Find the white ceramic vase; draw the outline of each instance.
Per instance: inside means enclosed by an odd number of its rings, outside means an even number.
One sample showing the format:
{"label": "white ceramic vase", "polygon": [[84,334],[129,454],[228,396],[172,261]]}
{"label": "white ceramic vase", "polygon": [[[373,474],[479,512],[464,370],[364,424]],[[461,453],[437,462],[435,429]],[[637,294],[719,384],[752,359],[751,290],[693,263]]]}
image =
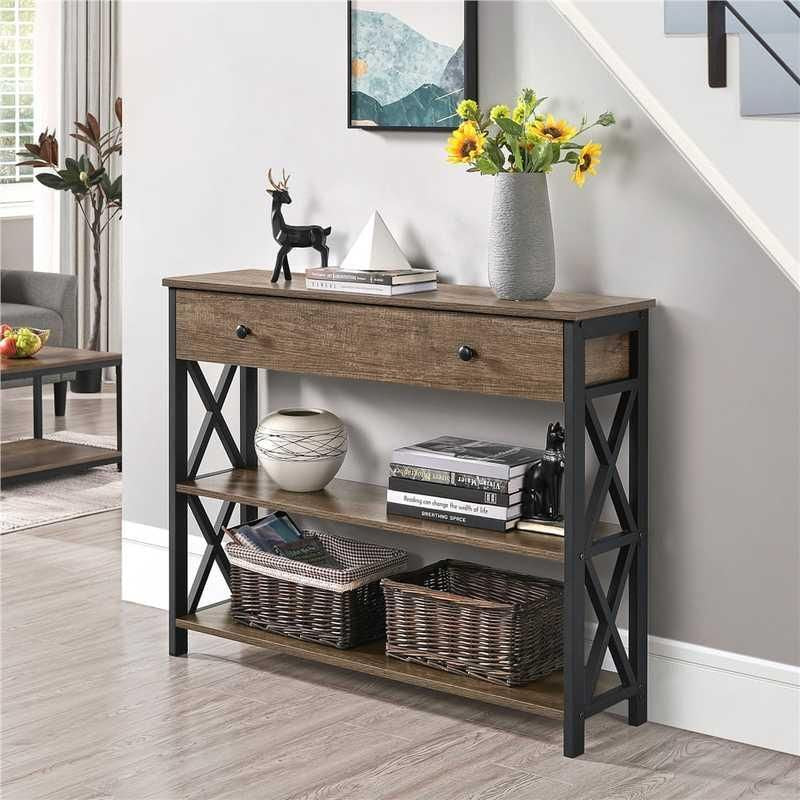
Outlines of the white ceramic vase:
{"label": "white ceramic vase", "polygon": [[267,415],[259,424],[255,432],[254,443],[257,456],[262,466],[273,480],[284,490],[298,492],[308,492],[321,490],[333,479],[343,463],[347,450],[347,433],[344,425],[338,417],[327,411],[319,409],[285,408]]}

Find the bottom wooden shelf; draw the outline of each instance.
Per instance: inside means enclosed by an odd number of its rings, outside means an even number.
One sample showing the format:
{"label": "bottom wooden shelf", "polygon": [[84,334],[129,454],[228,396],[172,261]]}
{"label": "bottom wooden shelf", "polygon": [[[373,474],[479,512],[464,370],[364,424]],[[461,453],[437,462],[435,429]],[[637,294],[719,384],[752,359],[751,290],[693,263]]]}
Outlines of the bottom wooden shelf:
{"label": "bottom wooden shelf", "polygon": [[[279,650],[297,657],[443,692],[558,719],[563,718],[563,678],[560,672],[520,688],[513,688],[491,684],[477,679],[463,677],[390,658],[385,655],[383,642],[376,642],[349,650],[341,650],[262,631],[234,622],[226,602],[199,611],[195,614],[179,618],[176,622],[178,627],[226,638],[248,644]],[[618,685],[618,677],[612,672],[603,672],[598,683],[598,693]]]}
{"label": "bottom wooden shelf", "polygon": [[40,477],[112,463],[119,463],[122,455],[118,450],[53,440],[34,438],[3,443],[2,450],[0,479],[9,480],[35,475]]}

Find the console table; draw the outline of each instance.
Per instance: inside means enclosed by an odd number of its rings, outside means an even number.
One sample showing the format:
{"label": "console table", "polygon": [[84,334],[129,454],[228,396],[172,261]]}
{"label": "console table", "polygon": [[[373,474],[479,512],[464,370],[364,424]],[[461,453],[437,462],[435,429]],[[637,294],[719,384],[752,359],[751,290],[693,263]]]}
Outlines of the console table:
{"label": "console table", "polygon": [[[629,724],[640,725],[647,720],[647,653],[648,317],[655,300],[554,293],[545,301],[504,302],[482,287],[443,285],[435,292],[389,297],[307,290],[303,275],[288,283],[270,284],[268,271],[250,269],[163,279],[169,290],[170,489],[170,565],[169,652],[175,656],[187,654],[189,630],[281,650],[295,656],[564,720],[563,754],[574,757],[583,753],[585,718],[627,699]],[[262,507],[408,535],[563,563],[565,670],[522,688],[508,688],[387,658],[381,642],[342,651],[249,628],[233,622],[226,603],[200,609],[203,588],[215,562],[228,580],[229,566],[220,540],[237,504],[243,521],[255,518]],[[386,514],[384,487],[337,479],[319,493],[282,492],[258,467],[252,439],[257,422],[257,373],[259,368],[561,402],[566,430],[565,537],[519,532],[497,533]],[[187,575],[188,510],[195,518],[208,544],[191,587]],[[207,411],[190,452],[187,431],[187,395],[190,377]],[[232,465],[229,470],[201,475],[201,461],[215,430]],[[239,372],[239,443],[231,434],[221,409],[237,368]],[[607,436],[595,410],[595,399],[612,395],[620,398]],[[629,598],[629,647],[625,649],[615,621],[626,584]],[[589,492],[585,491],[585,429],[600,464]],[[594,563],[595,556],[615,551],[616,559],[608,587],[603,586]],[[600,621],[587,655],[584,644],[587,597]],[[210,389],[198,362],[225,364],[216,389]],[[616,466],[626,430],[629,450],[628,492]],[[605,500],[610,495],[620,524],[598,521]],[[199,499],[206,497],[223,501],[218,516],[212,522]],[[615,671],[602,669],[608,651]],[[466,362],[457,353],[464,344],[470,349]]]}

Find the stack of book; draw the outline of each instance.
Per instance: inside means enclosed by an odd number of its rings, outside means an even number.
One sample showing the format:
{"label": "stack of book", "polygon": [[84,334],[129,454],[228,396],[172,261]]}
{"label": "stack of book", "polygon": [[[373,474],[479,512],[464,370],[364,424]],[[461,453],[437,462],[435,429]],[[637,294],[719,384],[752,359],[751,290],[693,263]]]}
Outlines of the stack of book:
{"label": "stack of book", "polygon": [[334,268],[314,268],[306,271],[306,287],[310,289],[389,296],[437,290],[437,271],[432,269],[421,269],[349,270]]}
{"label": "stack of book", "polygon": [[542,450],[442,435],[435,439],[395,450],[392,457],[387,495],[387,512],[440,522],[498,531],[506,531],[514,528],[521,515],[524,474],[529,465],[541,457]]}

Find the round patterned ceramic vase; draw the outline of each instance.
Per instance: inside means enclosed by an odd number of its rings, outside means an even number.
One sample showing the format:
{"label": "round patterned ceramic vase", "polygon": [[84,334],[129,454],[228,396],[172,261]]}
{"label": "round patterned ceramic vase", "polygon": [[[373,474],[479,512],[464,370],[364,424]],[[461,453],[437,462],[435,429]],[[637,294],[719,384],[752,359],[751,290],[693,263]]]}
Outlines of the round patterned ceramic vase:
{"label": "round patterned ceramic vase", "polygon": [[321,490],[333,479],[343,463],[347,450],[347,433],[344,425],[338,417],[327,411],[318,409],[288,408],[272,412],[260,422],[255,432],[254,443],[257,456],[262,466],[273,480],[284,490],[298,492],[308,492]]}
{"label": "round patterned ceramic vase", "polygon": [[489,282],[498,298],[510,300],[544,299],[552,292],[555,284],[555,260],[553,232],[546,177],[544,173],[500,173],[495,178],[488,238],[488,266]]}

